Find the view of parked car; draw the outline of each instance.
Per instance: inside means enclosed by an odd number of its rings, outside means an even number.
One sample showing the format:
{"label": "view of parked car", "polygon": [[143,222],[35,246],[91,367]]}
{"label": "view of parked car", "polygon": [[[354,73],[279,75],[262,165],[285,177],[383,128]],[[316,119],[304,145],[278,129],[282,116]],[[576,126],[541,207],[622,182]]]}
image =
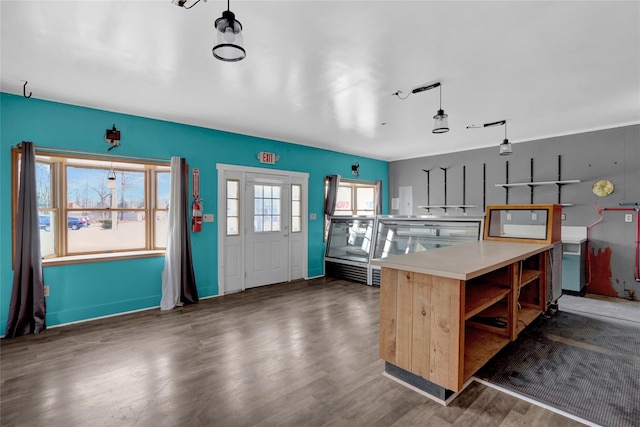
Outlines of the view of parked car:
{"label": "view of parked car", "polygon": [[72,229],[73,230],[77,230],[83,227],[84,225],[81,217],[68,217],[68,227]]}
{"label": "view of parked car", "polygon": [[47,215],[39,215],[39,229],[41,230],[50,231],[50,217]]}

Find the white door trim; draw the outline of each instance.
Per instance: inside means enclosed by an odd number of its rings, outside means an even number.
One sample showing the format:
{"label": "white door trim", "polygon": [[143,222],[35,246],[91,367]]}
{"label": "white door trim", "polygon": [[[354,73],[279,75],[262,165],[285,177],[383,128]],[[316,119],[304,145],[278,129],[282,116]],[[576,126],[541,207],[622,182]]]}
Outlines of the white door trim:
{"label": "white door trim", "polygon": [[[215,164],[218,171],[218,195],[217,200],[218,206],[217,210],[218,226],[218,245],[218,295],[225,295],[225,252],[224,248],[226,233],[226,187],[225,172],[241,172],[240,187],[243,193],[247,179],[247,174],[254,173],[270,175],[288,176],[290,182],[296,181],[302,185],[302,228],[303,232],[302,257],[302,270],[303,278],[308,279],[308,181],[309,173],[273,169],[224,164]],[[245,233],[241,229],[241,243],[242,247],[240,253],[244,254],[246,246],[245,237]],[[240,206],[241,218],[240,223],[244,225],[244,207]],[[246,267],[243,259],[241,264],[243,273]],[[245,290],[245,282],[243,282],[242,289]],[[292,251],[290,250],[290,262]]]}

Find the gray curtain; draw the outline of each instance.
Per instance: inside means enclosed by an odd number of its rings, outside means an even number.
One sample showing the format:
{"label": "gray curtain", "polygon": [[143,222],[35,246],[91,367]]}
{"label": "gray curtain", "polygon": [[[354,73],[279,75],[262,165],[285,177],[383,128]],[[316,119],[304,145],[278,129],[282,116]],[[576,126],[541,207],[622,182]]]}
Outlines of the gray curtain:
{"label": "gray curtain", "polygon": [[15,252],[13,268],[14,274],[7,326],[5,336],[9,338],[40,332],[46,330],[46,312],[40,244],[39,225],[39,217],[36,190],[36,171],[35,148],[32,142],[22,142],[21,149],[20,183],[17,210],[17,219],[15,239]]}
{"label": "gray curtain", "polygon": [[379,216],[382,212],[382,182],[383,181],[379,180],[376,183],[376,192],[375,209],[375,213]]}
{"label": "gray curtain", "polygon": [[327,194],[325,199],[324,214],[329,217],[333,216],[335,212],[335,208],[337,199],[337,194],[339,186],[340,180],[340,175],[333,175],[327,176],[328,184],[328,189]]}
{"label": "gray curtain", "polygon": [[190,234],[190,209],[188,193],[189,188],[188,167],[185,158],[180,158],[180,175],[181,179],[180,184],[182,188],[181,194],[182,200],[180,207],[182,214],[184,231],[181,240],[181,254],[182,252],[181,262],[182,266],[181,271],[181,296],[180,301],[184,304],[193,304],[199,301],[194,270],[193,266]]}
{"label": "gray curtain", "polygon": [[190,235],[190,215],[188,197],[188,167],[184,158],[172,157],[171,162],[171,200],[169,208],[169,226],[167,248],[166,247],[164,269],[162,275],[162,297],[160,305],[162,310],[170,310],[180,305],[198,303],[198,297],[192,259]]}

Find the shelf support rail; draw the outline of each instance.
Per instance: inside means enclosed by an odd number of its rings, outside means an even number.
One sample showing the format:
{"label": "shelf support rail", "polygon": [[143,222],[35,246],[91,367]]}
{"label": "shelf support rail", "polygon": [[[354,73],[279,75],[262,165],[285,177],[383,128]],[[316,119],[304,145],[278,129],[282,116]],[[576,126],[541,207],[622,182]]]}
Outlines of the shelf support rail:
{"label": "shelf support rail", "polygon": [[[426,191],[427,199],[427,206],[430,206],[430,170],[424,169],[423,170],[427,176],[426,182],[427,184],[427,193]],[[427,212],[430,212],[430,210],[431,209],[427,208]]]}
{"label": "shelf support rail", "polygon": [[[534,160],[532,157],[530,160],[530,182],[533,183],[534,181]],[[534,204],[534,186],[535,185],[531,184],[529,185],[530,189],[530,204]]]}
{"label": "shelf support rail", "polygon": [[444,173],[444,207],[442,208],[446,214],[447,208],[447,168],[440,167],[441,171],[442,169]]}

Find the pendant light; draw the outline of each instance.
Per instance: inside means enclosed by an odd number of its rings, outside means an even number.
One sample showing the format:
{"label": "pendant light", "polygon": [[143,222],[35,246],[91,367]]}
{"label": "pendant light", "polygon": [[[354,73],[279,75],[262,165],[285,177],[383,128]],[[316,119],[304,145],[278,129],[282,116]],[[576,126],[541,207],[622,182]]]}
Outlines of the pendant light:
{"label": "pendant light", "polygon": [[223,11],[222,16],[215,21],[216,35],[215,45],[212,50],[214,57],[225,62],[234,62],[239,61],[245,58],[246,54],[243,44],[242,26],[240,22],[235,19],[235,15],[229,9],[229,0],[227,11]]}
{"label": "pendant light", "polygon": [[505,130],[505,137],[499,148],[499,155],[503,156],[512,154],[512,146],[508,139],[507,138],[507,129],[506,120],[503,121],[503,122]]}
{"label": "pendant light", "polygon": [[507,129],[506,120],[501,120],[496,122],[486,123],[482,125],[468,125],[466,129],[474,129],[490,127],[499,126],[504,126],[505,130],[505,134],[503,142],[499,145],[499,155],[503,156],[510,155],[513,153],[511,144],[507,138]]}
{"label": "pendant light", "polygon": [[448,124],[448,116],[442,108],[442,91],[440,82],[437,82],[430,85],[413,89],[411,93],[404,97],[400,96],[401,91],[399,90],[392,94],[402,100],[405,100],[409,95],[421,92],[430,90],[436,88],[440,88],[440,99],[439,108],[435,116],[433,116],[434,122],[434,127],[432,133],[438,134],[447,132],[450,130]]}
{"label": "pendant light", "polygon": [[448,115],[444,113],[444,111],[441,106],[442,102],[441,90],[442,91],[440,83],[438,83],[438,87],[440,87],[440,98],[439,109],[434,117],[434,127],[432,132],[437,134],[441,133],[445,133],[449,131],[448,122]]}

